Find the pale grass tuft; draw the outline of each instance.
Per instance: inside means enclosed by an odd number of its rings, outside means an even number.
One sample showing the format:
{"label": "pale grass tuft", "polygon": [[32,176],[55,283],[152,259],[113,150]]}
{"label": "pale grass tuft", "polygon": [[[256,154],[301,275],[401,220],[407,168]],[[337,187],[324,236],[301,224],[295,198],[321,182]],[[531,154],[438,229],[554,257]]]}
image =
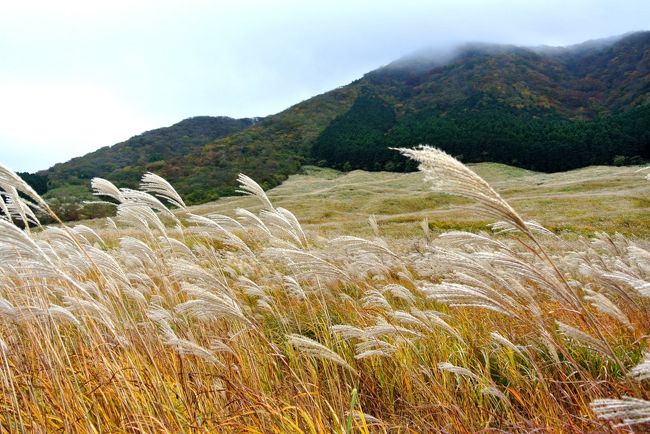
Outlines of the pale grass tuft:
{"label": "pale grass tuft", "polygon": [[9,354],[10,353],[9,348],[5,341],[0,336],[0,355],[4,356],[2,357],[7,357]]}
{"label": "pale grass tuft", "polygon": [[355,345],[355,354],[354,358],[357,360],[361,360],[372,357],[391,357],[397,350],[396,346],[380,339],[372,338],[371,339],[365,340]]}
{"label": "pale grass tuft", "polygon": [[642,361],[637,365],[630,370],[629,376],[637,381],[641,381],[650,379],[650,352],[646,352]]}
{"label": "pale grass tuft", "polygon": [[491,332],[490,335],[495,342],[513,351],[521,356],[525,356],[524,355],[520,347],[516,345],[506,338],[497,332]]}
{"label": "pale grass tuft", "polygon": [[142,176],[140,186],[142,190],[153,194],[166,200],[172,205],[182,209],[186,209],[186,205],[180,196],[168,181],[153,173],[149,172]]}
{"label": "pale grass tuft", "polygon": [[633,329],[634,327],[628,318],[618,306],[603,294],[594,291],[586,288],[584,299],[590,303],[595,308],[601,312],[612,317],[628,328]]}
{"label": "pale grass tuft", "polygon": [[368,222],[371,229],[375,237],[379,237],[380,235],[379,226],[375,215],[370,215],[368,218]]}
{"label": "pale grass tuft", "polygon": [[347,369],[356,374],[356,370],[349,365],[342,357],[322,344],[305,336],[297,334],[289,334],[287,337],[287,341],[298,350],[305,355],[320,359],[328,360],[338,365]]}
{"label": "pale grass tuft", "polygon": [[246,324],[250,324],[237,301],[226,293],[216,293],[192,284],[185,284],[182,291],[195,298],[179,304],[174,309],[177,313],[191,316],[203,321],[209,321],[221,319],[229,319],[239,321]]}
{"label": "pale grass tuft", "polygon": [[422,145],[413,149],[401,148],[395,149],[404,155],[419,162],[419,169],[426,174],[426,180],[432,183],[434,190],[449,194],[465,197],[477,201],[485,214],[498,220],[504,220],[524,233],[530,234],[530,230],[523,219],[519,215],[488,183],[466,166],[440,149]]}
{"label": "pale grass tuft", "polygon": [[263,205],[266,209],[270,211],[274,211],[274,208],[263,189],[259,184],[249,177],[245,175],[240,173],[237,179],[239,183],[239,189],[237,192],[256,197]]}
{"label": "pale grass tuft", "polygon": [[616,424],[615,427],[620,427],[650,422],[650,401],[629,397],[624,397],[621,399],[599,399],[591,402],[590,407],[599,418],[607,420],[615,420],[622,419],[621,423]]}
{"label": "pale grass tuft", "polygon": [[226,366],[218,360],[210,351],[191,341],[173,336],[170,336],[163,342],[167,345],[174,349],[174,351],[180,355],[187,356],[194,356],[224,368]]}
{"label": "pale grass tuft", "polygon": [[508,399],[506,395],[495,387],[493,386],[485,386],[480,392],[484,395],[493,396],[501,400],[506,401]]}
{"label": "pale grass tuft", "polygon": [[439,370],[450,372],[455,374],[459,376],[470,378],[476,381],[480,381],[479,377],[468,369],[466,368],[454,365],[448,362],[440,362],[437,366]]}
{"label": "pale grass tuft", "polygon": [[0,189],[7,191],[12,188],[13,188],[25,194],[35,201],[37,205],[41,206],[47,209],[50,209],[45,202],[40,196],[32,187],[13,171],[1,163],[0,164]]}
{"label": "pale grass tuft", "polygon": [[591,348],[608,357],[612,357],[611,353],[607,347],[601,340],[597,339],[586,333],[576,328],[563,323],[559,321],[556,321],[559,331],[567,337],[572,339],[586,346]]}
{"label": "pale grass tuft", "polygon": [[99,196],[107,196],[113,199],[119,203],[121,203],[123,200],[122,192],[111,182],[102,178],[96,177],[91,180],[91,186],[94,195]]}

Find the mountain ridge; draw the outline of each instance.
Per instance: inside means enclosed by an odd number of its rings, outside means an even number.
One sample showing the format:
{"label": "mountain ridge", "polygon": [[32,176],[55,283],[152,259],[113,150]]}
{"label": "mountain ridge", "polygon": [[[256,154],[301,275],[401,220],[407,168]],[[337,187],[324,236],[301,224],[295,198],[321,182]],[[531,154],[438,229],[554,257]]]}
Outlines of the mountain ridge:
{"label": "mountain ridge", "polygon": [[[594,164],[632,164],[650,158],[650,32],[637,32],[602,40],[591,41],[566,47],[524,47],[488,44],[465,44],[443,62],[439,59],[424,59],[415,66],[405,60],[406,56],[368,73],[347,85],[308,99],[275,114],[166,158],[120,167],[104,176],[122,186],[133,187],[144,170],[151,170],[167,178],[190,203],[206,202],[235,192],[237,173],[246,172],[267,189],[277,185],[305,164],[316,164],[342,169],[411,171],[415,167],[395,153],[387,150],[387,146],[410,146],[425,143],[440,147],[466,162],[495,161],[541,171],[558,171]],[[68,161],[45,171],[52,187],[87,183],[87,178],[72,173]]]}

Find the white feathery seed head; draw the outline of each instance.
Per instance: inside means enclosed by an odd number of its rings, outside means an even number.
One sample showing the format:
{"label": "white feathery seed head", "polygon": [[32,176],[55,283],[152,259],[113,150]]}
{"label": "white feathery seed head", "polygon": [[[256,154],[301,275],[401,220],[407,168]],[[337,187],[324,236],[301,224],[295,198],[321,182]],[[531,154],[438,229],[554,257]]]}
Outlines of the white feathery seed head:
{"label": "white feathery seed head", "polygon": [[523,219],[519,215],[488,183],[466,166],[442,150],[428,146],[421,145],[414,149],[402,148],[394,149],[406,156],[419,162],[419,169],[425,173],[427,181],[431,182],[435,190],[454,195],[462,196],[477,201],[485,214],[498,220],[505,220],[524,233],[530,236],[530,230]]}
{"label": "white feathery seed head", "polygon": [[168,181],[156,174],[148,172],[141,177],[140,189],[144,191],[155,195],[164,199],[172,205],[182,209],[186,209],[186,205],[181,197]]}
{"label": "white feathery seed head", "polygon": [[261,186],[251,178],[245,175],[240,173],[237,179],[239,183],[239,189],[237,192],[247,195],[253,196],[259,199],[267,210],[272,211],[274,210],[274,208]]}
{"label": "white feathery seed head", "polygon": [[288,343],[290,344],[303,354],[319,359],[328,360],[351,371],[356,374],[356,370],[351,366],[339,355],[322,344],[312,339],[302,335],[296,334],[288,334],[287,339]]}

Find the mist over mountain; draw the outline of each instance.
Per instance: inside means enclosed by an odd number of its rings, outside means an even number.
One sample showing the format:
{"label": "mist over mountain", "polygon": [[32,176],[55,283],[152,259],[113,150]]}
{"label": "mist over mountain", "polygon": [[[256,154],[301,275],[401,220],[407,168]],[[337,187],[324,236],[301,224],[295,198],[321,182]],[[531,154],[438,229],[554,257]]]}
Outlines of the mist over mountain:
{"label": "mist over mountain", "polygon": [[170,127],[152,131],[45,170],[51,190],[71,185],[86,185],[94,175],[108,178],[120,186],[134,186],[143,172],[152,170],[168,179],[190,203],[203,202],[234,193],[236,175],[243,171],[267,188],[277,185],[305,164],[316,164],[346,170],[357,169],[402,171],[415,169],[388,146],[413,146],[423,142],[443,149],[465,162],[494,161],[540,171],[558,171],[596,164],[631,164],[650,159],[650,32],[639,32],[567,47],[519,47],[506,45],[468,44],[449,50],[422,50],[371,72],[350,84],[309,99],[262,120],[199,117],[186,120]]}

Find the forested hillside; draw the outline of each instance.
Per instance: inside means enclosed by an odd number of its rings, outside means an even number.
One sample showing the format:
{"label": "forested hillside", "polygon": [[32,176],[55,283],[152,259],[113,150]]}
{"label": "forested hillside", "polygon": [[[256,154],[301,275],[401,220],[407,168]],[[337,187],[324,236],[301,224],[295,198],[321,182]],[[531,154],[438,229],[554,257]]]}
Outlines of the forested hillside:
{"label": "forested hillside", "polygon": [[148,132],[122,143],[55,166],[40,174],[48,177],[53,196],[78,192],[95,176],[106,177],[120,186],[134,186],[143,172],[154,171],[171,181],[190,203],[206,202],[235,192],[237,173],[244,172],[255,178],[266,188],[277,185],[306,163],[346,170],[356,169],[398,171],[414,171],[415,165],[387,148],[412,146],[423,143],[439,147],[466,162],[493,161],[540,171],[560,171],[596,164],[636,164],[650,159],[650,32],[640,32],[604,41],[593,41],[567,48],[498,46],[484,44],[460,46],[452,55],[444,57],[426,53],[409,56],[371,72],[350,84],[307,100],[263,120],[198,117],[186,120],[171,127]]}
{"label": "forested hillside", "polygon": [[560,171],[595,164],[616,164],[637,163],[650,157],[650,34],[645,32],[631,35],[608,45],[588,44],[562,49],[531,49],[503,46],[468,46],[460,50],[454,59],[441,66],[435,64],[435,60],[418,57],[406,58],[368,74],[355,84],[364,90],[349,112],[337,119],[319,136],[314,147],[314,157],[326,165],[338,168],[400,170],[412,168],[403,159],[386,149],[390,146],[410,146],[421,143],[437,146],[467,162],[494,161],[542,171]]}
{"label": "forested hillside", "polygon": [[183,156],[217,139],[231,134],[253,125],[258,120],[249,118],[239,119],[220,117],[199,116],[186,119],[171,126],[145,132],[113,146],[107,146],[88,154],[54,166],[44,172],[49,176],[51,189],[70,183],[74,184],[95,177],[109,178],[121,184],[135,186],[144,171],[159,169],[173,159]]}

